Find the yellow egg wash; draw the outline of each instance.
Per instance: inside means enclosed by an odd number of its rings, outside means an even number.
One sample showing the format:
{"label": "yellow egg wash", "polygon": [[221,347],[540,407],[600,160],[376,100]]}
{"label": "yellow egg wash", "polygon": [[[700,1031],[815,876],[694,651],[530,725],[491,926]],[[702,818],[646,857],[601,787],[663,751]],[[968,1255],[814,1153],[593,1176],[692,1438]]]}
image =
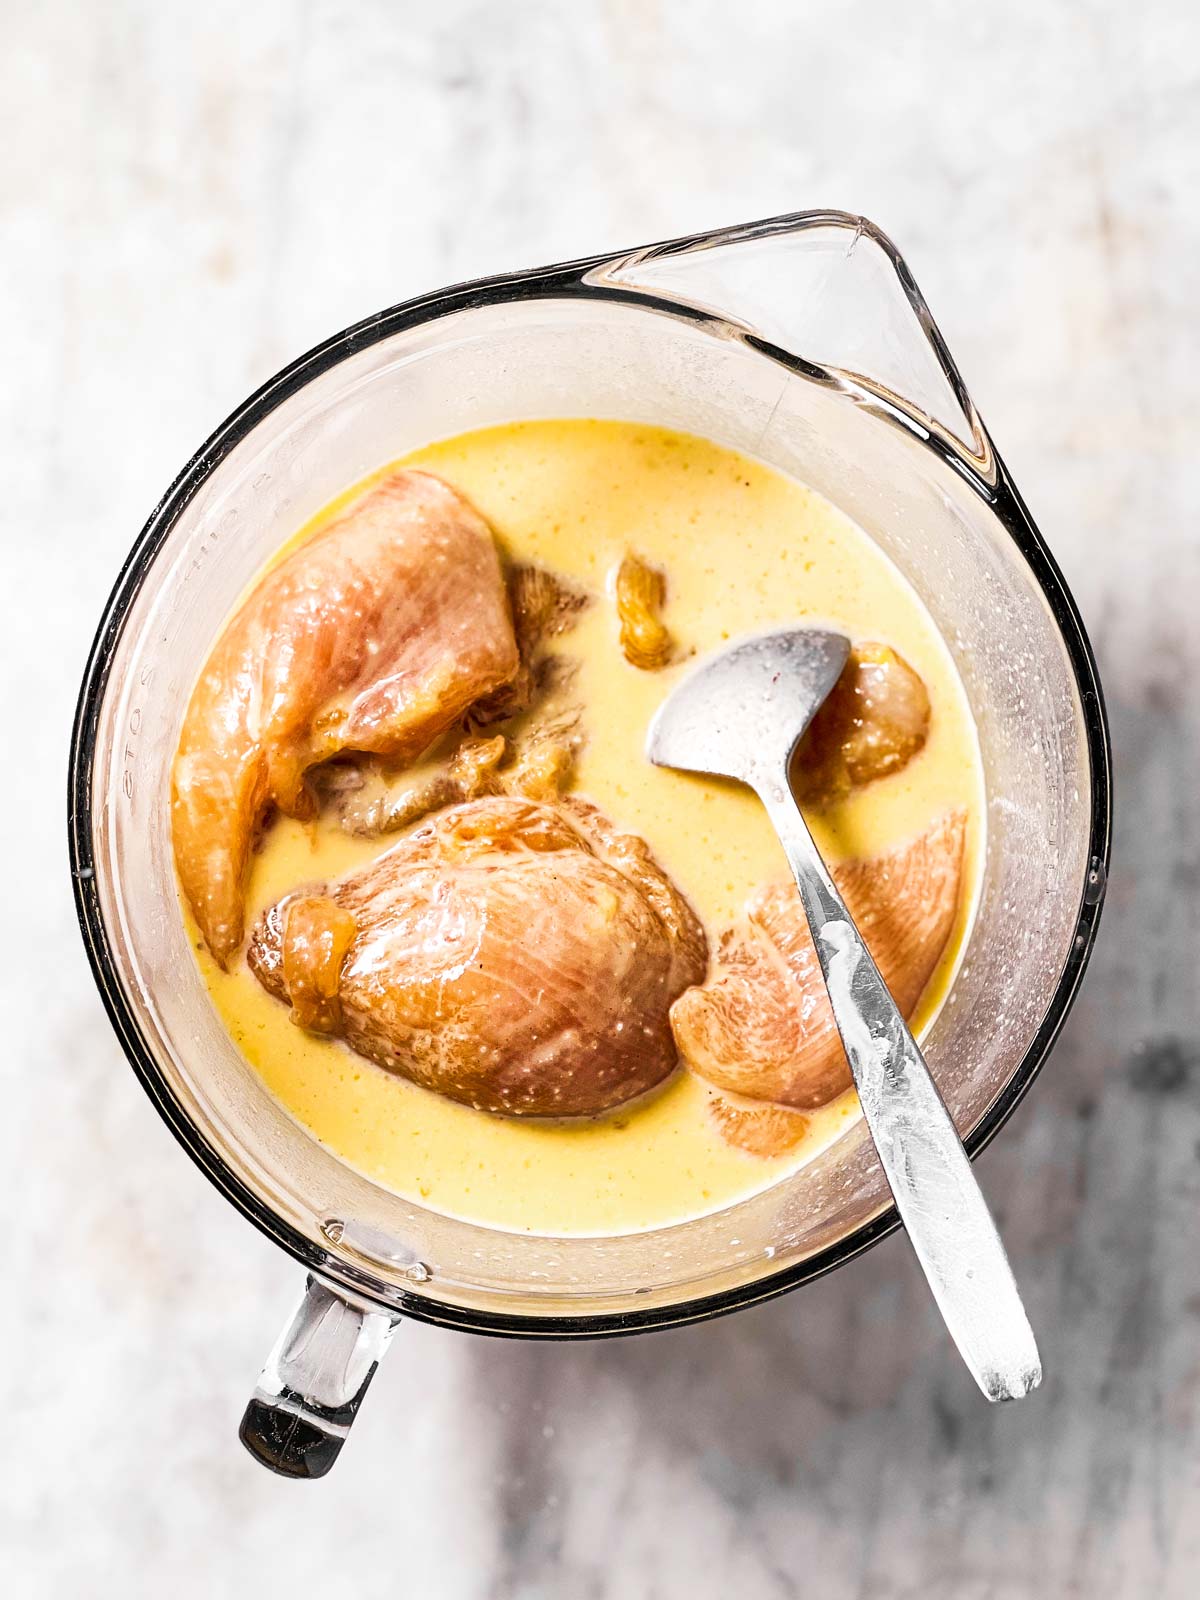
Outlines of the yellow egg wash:
{"label": "yellow egg wash", "polygon": [[[818,844],[830,861],[871,854],[906,841],[952,806],[968,812],[967,856],[957,928],[913,1023],[920,1038],[953,978],[974,907],[982,859],[983,773],[969,709],[946,646],[914,592],[864,533],[816,493],[762,464],[703,439],[634,423],[556,419],[487,428],[422,448],[395,464],[429,469],[467,496],[491,524],[508,559],[548,567],[589,589],[596,599],[553,648],[578,663],[570,698],[583,706],[585,739],[574,787],[625,829],[641,834],[702,917],[712,945],[758,885],[788,871],[780,848],[757,798],[737,785],[655,769],[642,754],[646,725],[689,661],[746,632],[792,621],[830,624],[858,640],[893,645],[924,679],[934,708],[927,745],[900,774],[872,783],[829,812],[809,817]],[[339,1043],[304,1032],[251,975],[243,956],[223,974],[192,933],[211,998],[241,1051],[290,1113],[351,1167],[409,1199],[486,1226],[551,1234],[609,1234],[657,1227],[722,1208],[776,1181],[829,1145],[860,1113],[853,1091],[814,1113],[800,1149],[773,1160],[745,1154],[724,1141],[708,1113],[709,1089],[682,1070],[660,1090],[601,1118],[553,1122],[504,1118],[472,1110],[387,1073]],[[280,818],[268,829],[251,871],[246,926],[286,890],[360,867],[394,840],[352,838],[325,817],[311,827]],[[667,584],[666,620],[682,659],[657,672],[640,671],[622,657],[612,590],[614,570],[630,550],[664,571]],[[373,478],[346,491],[284,546],[280,556],[333,519]]]}

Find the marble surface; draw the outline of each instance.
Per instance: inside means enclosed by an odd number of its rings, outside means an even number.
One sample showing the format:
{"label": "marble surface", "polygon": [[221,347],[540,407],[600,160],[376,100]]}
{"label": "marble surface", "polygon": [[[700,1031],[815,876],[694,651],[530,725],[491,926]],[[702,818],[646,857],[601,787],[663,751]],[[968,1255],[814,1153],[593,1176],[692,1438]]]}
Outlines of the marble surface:
{"label": "marble surface", "polygon": [[[8,1595],[43,1597],[323,1593],[470,1600],[708,1596],[979,1600],[1193,1595],[1200,1584],[1200,1009],[1198,1005],[1200,476],[1193,460],[1200,417],[1200,21],[1183,3],[982,6],[610,0],[610,4],[162,3],[6,3],[0,57],[0,445],[4,724],[15,770],[3,788],[8,915],[0,926],[5,1035],[0,1143],[7,1178],[0,1539]],[[901,1237],[789,1299],[703,1328],[593,1346],[532,1346],[403,1329],[337,1472],[318,1487],[274,1481],[242,1454],[233,1433],[248,1387],[297,1290],[297,1270],[229,1209],[182,1157],[124,1064],[93,989],[72,920],[61,799],[75,686],[104,593],[157,495],[208,429],[287,358],[371,309],[454,279],[821,203],[865,211],[905,249],[989,424],[1074,587],[1099,652],[1115,734],[1119,812],[1108,910],[1086,988],[1048,1070],[980,1166],[1042,1339],[1048,1378],[1029,1403],[989,1410],[949,1348]]]}

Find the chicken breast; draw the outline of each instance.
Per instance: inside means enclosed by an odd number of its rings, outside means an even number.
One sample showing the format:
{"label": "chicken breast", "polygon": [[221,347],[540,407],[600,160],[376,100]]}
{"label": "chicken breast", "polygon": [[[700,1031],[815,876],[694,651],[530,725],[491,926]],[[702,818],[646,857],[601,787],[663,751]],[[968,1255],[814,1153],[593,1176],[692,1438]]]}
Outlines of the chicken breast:
{"label": "chicken breast", "polygon": [[255,589],[219,639],[192,694],[174,764],[172,812],[175,855],[182,887],[213,956],[224,966],[242,942],[246,867],[256,831],[270,807],[304,819],[315,807],[304,777],[311,767],[345,751],[376,753],[398,763],[414,759],[475,701],[513,679],[520,663],[493,534],[480,516],[451,487],[425,472],[396,471],[359,499],[342,517],[275,567]]}
{"label": "chicken breast", "polygon": [[[473,1107],[514,1116],[578,1116],[600,1113],[662,1083],[678,1063],[668,1015],[672,1000],[705,975],[706,937],[695,916],[639,838],[619,833],[593,808],[578,800],[543,803],[496,795],[451,807],[426,820],[366,868],[329,885],[286,896],[267,911],[251,934],[249,966],[270,992],[386,1069]],[[317,905],[323,906],[327,936],[317,928]],[[353,920],[354,936],[343,943],[348,917]],[[341,960],[333,983],[329,962]]]}
{"label": "chicken breast", "polygon": [[[790,881],[766,888],[750,903],[745,919],[724,934],[708,982],[684,992],[671,1008],[671,1023],[682,1060],[701,1078],[730,1093],[803,1111],[823,1104],[852,1086],[851,1071],[838,1036],[798,891]],[[903,1015],[910,1018],[951,937],[959,902],[966,814],[957,810],[945,816],[911,844],[870,860],[849,862],[831,873]]]}

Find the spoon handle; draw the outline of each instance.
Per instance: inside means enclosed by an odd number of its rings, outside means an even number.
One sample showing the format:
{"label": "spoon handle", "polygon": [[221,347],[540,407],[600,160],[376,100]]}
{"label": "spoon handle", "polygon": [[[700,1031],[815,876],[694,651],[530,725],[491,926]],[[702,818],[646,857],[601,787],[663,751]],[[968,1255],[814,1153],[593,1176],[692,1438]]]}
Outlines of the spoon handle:
{"label": "spoon handle", "polygon": [[837,1025],[852,1070],[863,1112],[902,1220],[950,1334],[984,1394],[992,1401],[1021,1397],[1037,1386],[1043,1374],[1037,1346],[1000,1238],[955,1127],[921,1053],[831,879],[796,804],[785,786],[765,782],[759,792],[779,835],[800,892]]}

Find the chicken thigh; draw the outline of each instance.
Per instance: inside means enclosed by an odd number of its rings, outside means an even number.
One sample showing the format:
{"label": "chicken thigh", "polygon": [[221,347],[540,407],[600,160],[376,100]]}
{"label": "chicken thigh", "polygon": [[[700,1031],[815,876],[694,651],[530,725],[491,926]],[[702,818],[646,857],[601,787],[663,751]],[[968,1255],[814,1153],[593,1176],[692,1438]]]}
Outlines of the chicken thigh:
{"label": "chicken thigh", "polygon": [[706,972],[706,941],[696,917],[638,837],[617,832],[592,806],[574,800],[544,803],[494,795],[435,813],[365,868],[334,883],[284,897],[267,911],[251,934],[249,966],[270,993],[292,1004],[298,1021],[341,1036],[359,1053],[406,1078],[479,1109],[516,1116],[595,1115],[650,1089],[668,1077],[678,1062],[669,1019],[671,1001]]}
{"label": "chicken thigh", "polygon": [[396,763],[413,760],[478,699],[511,681],[520,663],[497,552],[487,523],[440,478],[404,469],[389,476],[267,574],[229,624],[210,656],[188,706],[173,771],[172,815],[175,855],[182,887],[210,951],[223,967],[243,940],[245,871],[256,832],[272,805],[292,817],[309,818],[315,807],[305,774],[341,752],[370,752]]}

